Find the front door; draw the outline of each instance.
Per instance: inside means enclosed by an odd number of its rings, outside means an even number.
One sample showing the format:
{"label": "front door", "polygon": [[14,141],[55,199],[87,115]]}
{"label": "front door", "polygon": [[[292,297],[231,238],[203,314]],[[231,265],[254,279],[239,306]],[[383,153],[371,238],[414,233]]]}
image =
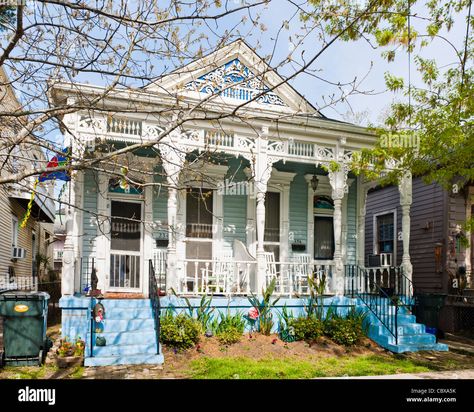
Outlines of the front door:
{"label": "front door", "polygon": [[280,192],[267,192],[265,196],[265,217],[264,240],[264,250],[267,252],[273,252],[276,262],[280,261]]}
{"label": "front door", "polygon": [[110,246],[110,273],[109,290],[115,290],[137,292],[141,291],[142,286],[141,281],[142,263],[141,259],[142,239],[142,202],[137,202],[111,200],[111,223]]}
{"label": "front door", "polygon": [[[198,292],[205,280],[201,278],[203,270],[206,268],[206,262],[210,262],[212,258],[213,220],[213,206],[214,192],[210,189],[193,188],[188,190],[186,198],[186,257],[187,261],[186,270],[186,291]],[[208,268],[210,263],[207,263]]]}

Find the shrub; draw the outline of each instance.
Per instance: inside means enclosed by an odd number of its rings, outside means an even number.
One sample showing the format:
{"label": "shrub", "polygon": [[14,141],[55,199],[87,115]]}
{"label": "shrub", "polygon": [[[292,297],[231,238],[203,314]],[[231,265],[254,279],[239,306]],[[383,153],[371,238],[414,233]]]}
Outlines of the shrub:
{"label": "shrub", "polygon": [[[212,319],[213,318],[212,313],[215,308],[211,308],[212,298],[207,296],[208,295],[203,295],[201,299],[200,303],[198,307],[194,307],[190,301],[187,297],[183,297],[184,300],[187,306],[188,316],[192,318],[196,318],[201,325],[204,332],[205,332],[210,328]],[[171,290],[174,295],[179,298],[179,296],[173,288]],[[193,313],[196,312],[196,315]]]}
{"label": "shrub", "polygon": [[289,330],[293,332],[295,340],[313,341],[319,337],[323,335],[323,327],[322,322],[314,317],[299,317],[301,318],[290,319],[288,323],[289,327]]}
{"label": "shrub", "polygon": [[239,342],[240,341],[245,328],[245,320],[243,315],[239,311],[232,316],[229,311],[226,314],[220,313],[219,319],[214,321],[214,328],[216,336],[218,340],[221,344],[227,345]]}
{"label": "shrub", "polygon": [[236,328],[237,327],[230,326],[223,330],[219,331],[216,335],[217,340],[223,345],[228,345],[240,342],[242,335],[243,332]]}
{"label": "shrub", "polygon": [[161,319],[161,343],[172,346],[178,349],[187,349],[192,347],[199,342],[202,331],[201,324],[195,319],[190,317],[185,314],[180,314],[174,317],[168,313]]}
{"label": "shrub", "polygon": [[325,335],[338,344],[346,346],[351,346],[356,344],[364,335],[362,323],[356,319],[348,318],[334,318],[326,321],[324,327],[324,331]]}

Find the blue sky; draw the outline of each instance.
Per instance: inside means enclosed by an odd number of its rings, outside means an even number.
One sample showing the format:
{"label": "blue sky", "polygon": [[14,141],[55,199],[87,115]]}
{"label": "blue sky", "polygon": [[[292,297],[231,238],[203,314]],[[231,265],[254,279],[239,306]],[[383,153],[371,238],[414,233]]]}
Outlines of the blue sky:
{"label": "blue sky", "polygon": [[[395,62],[389,64],[380,57],[382,49],[375,50],[365,41],[347,43],[339,41],[329,47],[310,69],[317,70],[317,75],[330,81],[343,83],[351,81],[356,77],[360,79],[367,75],[359,90],[368,94],[351,95],[345,103],[340,103],[333,107],[325,107],[322,111],[326,116],[347,121],[360,122],[357,118],[345,115],[352,109],[356,113],[367,113],[361,117],[364,125],[367,121],[378,123],[394,99],[403,99],[402,95],[385,92],[384,73],[388,71],[394,74],[407,78],[408,60],[405,52],[398,53]],[[261,6],[250,11],[251,16],[261,13],[261,21],[268,29],[262,32],[259,27],[254,27],[249,23],[235,27],[244,15],[250,15],[247,11],[229,16],[215,23],[209,22],[207,27],[187,24],[180,25],[183,35],[191,29],[209,36],[211,48],[228,29],[237,34],[240,29],[240,35],[263,57],[270,54],[275,46],[275,53],[270,63],[275,66],[289,54],[290,38],[302,32],[302,25],[294,5],[285,0],[272,0],[268,6]],[[334,93],[341,94],[337,88],[306,74],[301,74],[290,83],[312,103],[318,107],[324,106],[323,97]],[[431,46],[424,49],[422,56],[437,59],[442,65],[456,61],[453,52],[441,40],[435,40]],[[322,47],[314,34],[310,34],[301,46],[292,53],[296,62],[303,51],[307,60]],[[461,16],[457,20],[452,31],[447,35],[457,45],[462,47],[465,31],[465,19]],[[76,81],[103,85],[108,81],[97,74],[87,74],[77,76]],[[161,75],[164,66],[168,66],[171,71],[175,64],[151,56],[151,61],[155,67],[155,75]],[[289,30],[281,30],[278,40],[274,43],[283,20],[289,20]],[[294,69],[288,65],[279,69],[279,73],[284,76],[292,73]],[[414,86],[421,84],[412,64],[412,77]],[[242,0],[229,0],[226,4],[230,7],[238,7]],[[136,52],[135,57],[139,60],[149,60],[142,54]],[[134,8],[138,0],[131,0],[127,4]],[[208,42],[202,41],[204,48],[209,47]],[[423,10],[419,8],[418,13],[427,15]],[[296,3],[304,3],[304,0],[295,0]],[[21,93],[22,86],[18,84],[18,89]],[[218,11],[210,9],[208,14]],[[29,2],[29,7],[36,3]],[[353,0],[361,2],[365,0]]]}

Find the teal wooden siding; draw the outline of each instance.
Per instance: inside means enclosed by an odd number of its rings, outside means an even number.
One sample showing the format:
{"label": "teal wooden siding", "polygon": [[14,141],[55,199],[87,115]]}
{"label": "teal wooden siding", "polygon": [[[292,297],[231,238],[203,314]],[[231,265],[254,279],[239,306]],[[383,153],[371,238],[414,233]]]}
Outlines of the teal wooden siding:
{"label": "teal wooden siding", "polygon": [[[246,243],[246,229],[247,207],[247,196],[243,195],[235,195],[223,194],[223,215],[224,213],[223,231],[224,247],[228,249],[233,247],[234,238]],[[228,182],[238,182],[245,181],[248,179],[243,171],[247,164],[248,163],[240,158],[233,158],[228,160],[229,169],[226,178]]]}
{"label": "teal wooden siding", "polygon": [[356,246],[357,220],[357,179],[351,185],[349,189],[348,197],[347,202],[347,235],[346,252],[347,264],[356,264]]}
{"label": "teal wooden siding", "polygon": [[[315,170],[314,166],[289,162],[285,164],[279,162],[276,166],[277,169],[281,171],[297,173],[290,185],[289,214],[289,234],[290,238],[289,245],[291,254],[291,244],[295,242],[300,242],[307,245],[307,229],[308,207],[308,186],[304,176],[306,174],[313,173]],[[305,253],[311,253],[310,251],[306,250]]]}
{"label": "teal wooden siding", "polygon": [[290,186],[289,223],[290,239],[290,248],[293,242],[307,244],[307,230],[308,208],[308,188],[307,183],[304,177],[305,171],[303,170],[297,170],[297,174]]}
{"label": "teal wooden siding", "polygon": [[98,189],[98,184],[97,173],[89,170],[86,170],[84,176],[83,210],[84,208],[83,217],[83,225],[82,248],[82,256],[86,261],[93,253],[94,243],[97,236],[97,220],[96,215],[89,213],[89,211],[97,213]]}

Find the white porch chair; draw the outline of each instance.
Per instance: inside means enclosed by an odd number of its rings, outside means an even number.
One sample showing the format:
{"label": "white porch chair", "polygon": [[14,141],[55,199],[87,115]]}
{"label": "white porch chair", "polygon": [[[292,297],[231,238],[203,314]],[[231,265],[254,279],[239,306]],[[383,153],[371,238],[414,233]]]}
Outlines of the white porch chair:
{"label": "white porch chair", "polygon": [[205,290],[208,294],[212,289],[214,293],[221,293],[227,294],[231,292],[231,288],[234,282],[234,273],[233,254],[232,250],[223,250],[216,256],[212,260],[211,268],[207,267],[202,269],[202,275],[204,280]]}
{"label": "white porch chair", "polygon": [[276,280],[275,292],[280,294],[287,293],[291,296],[292,292],[292,287],[289,274],[289,270],[287,269],[280,272],[277,269],[277,265],[275,261],[275,257],[273,252],[264,252],[265,259],[266,263],[266,286],[274,279]]}
{"label": "white porch chair", "polygon": [[292,262],[294,262],[293,269],[293,279],[294,289],[300,294],[305,293],[309,293],[308,276],[312,276],[312,256],[309,254],[295,254],[292,258]]}

